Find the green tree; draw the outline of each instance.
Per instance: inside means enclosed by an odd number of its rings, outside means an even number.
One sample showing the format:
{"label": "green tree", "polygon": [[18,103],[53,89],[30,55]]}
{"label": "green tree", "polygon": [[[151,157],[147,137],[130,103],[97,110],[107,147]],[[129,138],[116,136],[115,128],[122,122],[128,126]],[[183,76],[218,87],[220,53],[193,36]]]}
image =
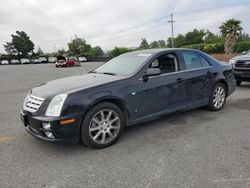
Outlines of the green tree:
{"label": "green tree", "polygon": [[[186,45],[186,39],[184,35],[180,34],[173,40],[175,41],[175,45],[177,48],[182,46],[185,45]],[[169,38],[168,43],[169,48],[171,45],[171,38]]]}
{"label": "green tree", "polygon": [[66,52],[64,49],[60,49],[56,52],[56,56],[62,56],[67,53]]}
{"label": "green tree", "polygon": [[37,53],[35,53],[39,56],[44,54],[43,50],[39,47],[38,46]]}
{"label": "green tree", "polygon": [[4,48],[8,55],[13,56],[13,55],[17,55],[18,52],[17,51],[13,44],[10,42],[6,42],[6,45],[5,43]]}
{"label": "green tree", "polygon": [[114,57],[124,53],[129,52],[129,49],[124,47],[116,47],[110,51],[109,54],[109,55],[114,56]]}
{"label": "green tree", "polygon": [[158,40],[157,44],[158,42],[158,47],[161,48],[162,48],[166,47],[166,43],[165,40]]}
{"label": "green tree", "polygon": [[225,53],[228,54],[232,53],[235,45],[236,43],[237,37],[239,36],[242,29],[241,25],[240,27],[241,21],[233,19],[230,19],[228,20],[222,24],[219,28],[222,35],[224,37],[225,43],[224,42]]}
{"label": "green tree", "polygon": [[31,41],[29,36],[23,31],[16,31],[16,35],[11,35],[12,37],[12,42],[11,42],[16,50],[18,54],[18,55],[27,56],[28,54],[28,53],[32,52],[33,54],[34,47],[34,43]]}
{"label": "green tree", "polygon": [[216,43],[223,42],[223,38],[213,33],[208,30],[205,32],[204,41],[206,43]]}
{"label": "green tree", "polygon": [[97,47],[93,47],[91,50],[91,55],[94,56],[102,56],[104,53],[101,47],[99,46],[95,46]]}
{"label": "green tree", "polygon": [[91,46],[88,44],[86,42],[84,38],[78,38],[76,35],[75,38],[68,43],[68,47],[69,49],[68,53],[71,55],[83,56],[87,56],[89,55],[91,50]]}
{"label": "green tree", "polygon": [[157,41],[154,41],[150,43],[150,48],[159,48],[158,43]]}
{"label": "green tree", "polygon": [[141,41],[139,48],[142,49],[149,49],[150,47],[146,39],[144,38],[142,38]]}
{"label": "green tree", "polygon": [[192,44],[196,44],[203,43],[204,41],[203,39],[205,35],[205,31],[204,30],[200,30],[194,29],[193,31],[189,32],[185,35],[185,41],[186,45]]}

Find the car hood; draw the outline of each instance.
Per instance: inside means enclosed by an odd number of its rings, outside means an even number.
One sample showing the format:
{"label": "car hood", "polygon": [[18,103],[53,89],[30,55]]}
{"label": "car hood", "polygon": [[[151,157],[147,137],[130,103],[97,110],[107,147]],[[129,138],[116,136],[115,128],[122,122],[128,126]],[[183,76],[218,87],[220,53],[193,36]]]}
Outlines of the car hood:
{"label": "car hood", "polygon": [[240,55],[233,58],[233,59],[238,60],[250,60],[250,54],[245,54],[247,55]]}
{"label": "car hood", "polygon": [[41,84],[31,90],[32,95],[43,98],[47,100],[49,100],[55,96],[59,94],[66,93],[70,93],[76,91],[85,89],[100,85],[105,84],[123,79],[125,78],[121,76],[117,76],[101,74],[89,73],[90,74],[74,76],[62,78],[47,82],[48,83],[42,84]]}

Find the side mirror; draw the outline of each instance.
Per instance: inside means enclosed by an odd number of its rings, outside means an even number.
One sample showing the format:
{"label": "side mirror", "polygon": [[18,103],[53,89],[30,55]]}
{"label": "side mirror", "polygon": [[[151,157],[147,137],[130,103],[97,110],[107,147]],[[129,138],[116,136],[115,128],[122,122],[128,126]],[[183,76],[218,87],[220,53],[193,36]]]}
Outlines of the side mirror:
{"label": "side mirror", "polygon": [[152,76],[156,76],[161,74],[161,70],[158,68],[149,68],[149,70],[148,68],[146,72],[143,76],[143,80],[145,81],[149,78],[148,77]]}
{"label": "side mirror", "polygon": [[240,54],[245,55],[247,54],[247,51],[244,51]]}

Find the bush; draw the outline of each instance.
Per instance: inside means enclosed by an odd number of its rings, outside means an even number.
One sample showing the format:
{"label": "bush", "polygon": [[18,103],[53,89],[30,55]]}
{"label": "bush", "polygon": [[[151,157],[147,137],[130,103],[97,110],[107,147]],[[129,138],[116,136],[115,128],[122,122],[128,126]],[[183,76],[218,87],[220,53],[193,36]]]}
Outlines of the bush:
{"label": "bush", "polygon": [[224,44],[222,43],[204,43],[202,44],[197,44],[187,45],[183,46],[183,48],[187,48],[196,49],[203,51],[207,53],[223,53],[224,51]]}
{"label": "bush", "polygon": [[234,48],[234,52],[240,53],[244,51],[246,51],[250,49],[250,40],[246,41],[241,41],[237,43],[236,44]]}

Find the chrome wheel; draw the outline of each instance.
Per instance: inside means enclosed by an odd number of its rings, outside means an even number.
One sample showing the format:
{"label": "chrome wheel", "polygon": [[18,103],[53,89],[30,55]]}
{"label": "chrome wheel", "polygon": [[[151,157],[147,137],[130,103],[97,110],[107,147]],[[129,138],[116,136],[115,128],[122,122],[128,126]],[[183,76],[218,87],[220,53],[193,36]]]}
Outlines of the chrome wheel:
{"label": "chrome wheel", "polygon": [[110,109],[103,109],[95,114],[91,120],[89,126],[89,134],[92,141],[98,144],[106,144],[110,142],[116,138],[119,132],[121,126],[121,122],[119,117],[118,114],[114,111]]}
{"label": "chrome wheel", "polygon": [[226,97],[226,93],[224,87],[223,87],[219,85],[219,86],[216,87],[214,91],[213,98],[213,104],[215,108],[220,109],[224,104]]}

